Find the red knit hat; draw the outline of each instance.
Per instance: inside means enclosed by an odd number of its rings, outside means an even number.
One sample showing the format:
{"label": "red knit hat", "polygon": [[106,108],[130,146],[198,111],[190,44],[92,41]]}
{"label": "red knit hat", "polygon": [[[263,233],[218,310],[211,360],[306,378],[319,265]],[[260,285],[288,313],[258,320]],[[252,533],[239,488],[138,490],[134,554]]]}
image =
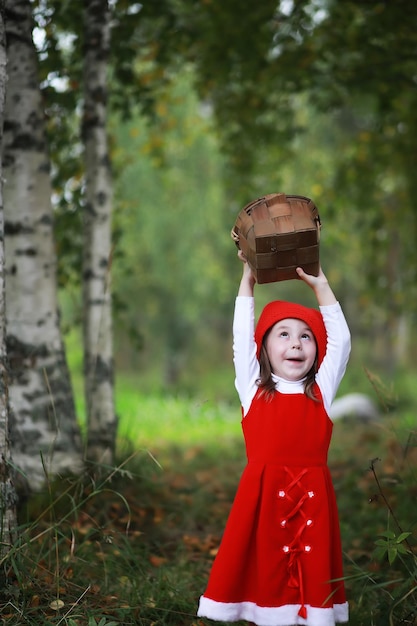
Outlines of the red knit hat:
{"label": "red knit hat", "polygon": [[290,318],[300,319],[306,323],[312,331],[316,341],[317,347],[318,367],[319,367],[326,353],[327,339],[327,335],[322,316],[319,310],[306,307],[300,304],[283,301],[273,301],[265,306],[259,318],[255,331],[255,341],[257,345],[257,358],[259,359],[263,338],[268,330],[279,321]]}

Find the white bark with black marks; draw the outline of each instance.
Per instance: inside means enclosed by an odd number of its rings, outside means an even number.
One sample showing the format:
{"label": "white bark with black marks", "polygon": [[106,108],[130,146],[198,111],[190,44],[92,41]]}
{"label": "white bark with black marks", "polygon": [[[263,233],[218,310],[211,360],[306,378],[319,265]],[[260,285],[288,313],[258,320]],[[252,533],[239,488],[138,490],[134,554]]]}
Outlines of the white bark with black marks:
{"label": "white bark with black marks", "polygon": [[108,465],[113,463],[117,425],[114,403],[113,343],[112,334],[111,289],[110,279],[111,259],[112,186],[107,131],[108,63],[110,32],[109,8],[107,0],[86,0],[85,6],[84,69],[84,99],[83,138],[85,151],[86,195],[84,230],[83,287],[84,321],[85,389],[88,423],[87,458],[90,462]]}
{"label": "white bark with black marks", "polygon": [[[9,438],[9,406],[8,383],[8,368],[6,344],[5,291],[4,227],[3,196],[3,179],[1,155],[0,156],[0,530],[0,558],[4,557],[16,537],[17,520],[16,515],[16,498],[11,461],[11,454]],[[0,146],[3,138],[3,128],[5,97],[7,82],[7,69],[4,15],[4,3],[0,0]]]}
{"label": "white bark with black marks", "polygon": [[8,63],[8,84],[6,100],[3,149],[5,226],[7,347],[10,364],[10,396],[12,413],[13,460],[26,477],[30,488],[36,489],[45,481],[45,473],[52,475],[68,471],[79,472],[82,466],[81,442],[76,419],[73,396],[60,327],[56,272],[57,263],[54,239],[49,155],[45,132],[45,121],[38,76],[38,60],[32,37],[32,4],[30,0],[6,0],[6,28]]}

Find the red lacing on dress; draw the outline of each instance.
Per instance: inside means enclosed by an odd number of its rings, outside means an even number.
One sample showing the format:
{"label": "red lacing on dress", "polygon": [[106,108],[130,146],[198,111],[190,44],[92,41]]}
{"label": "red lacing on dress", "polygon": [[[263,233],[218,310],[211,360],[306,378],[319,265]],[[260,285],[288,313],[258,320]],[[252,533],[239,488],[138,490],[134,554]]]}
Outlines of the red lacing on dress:
{"label": "red lacing on dress", "polygon": [[[302,543],[301,538],[306,528],[312,525],[313,521],[306,515],[302,508],[305,501],[315,496],[313,490],[307,490],[301,482],[301,478],[307,474],[308,470],[304,469],[295,476],[288,467],[284,468],[292,480],[285,488],[278,489],[277,498],[285,498],[291,501],[294,505],[288,514],[281,521],[281,526],[285,528],[289,520],[293,520],[294,524],[298,523],[295,516],[299,515],[300,519],[298,528],[291,542],[287,545],[283,546],[283,550],[288,556],[288,586],[292,588],[297,588],[300,592],[300,602],[301,606],[297,614],[303,618],[307,618],[307,610],[305,606],[303,574],[301,561],[299,557],[301,553],[311,552],[311,546]],[[296,486],[303,492],[295,499],[289,493]]]}

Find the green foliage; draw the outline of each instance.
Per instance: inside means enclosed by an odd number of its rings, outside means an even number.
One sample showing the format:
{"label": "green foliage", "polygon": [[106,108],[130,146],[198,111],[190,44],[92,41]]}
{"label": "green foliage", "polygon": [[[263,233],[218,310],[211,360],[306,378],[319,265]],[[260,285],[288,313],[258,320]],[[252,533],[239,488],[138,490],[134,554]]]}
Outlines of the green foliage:
{"label": "green foliage", "polygon": [[[156,377],[188,389],[197,384],[184,373],[187,362],[199,376],[203,366],[189,357],[207,351],[207,366],[216,367],[228,357],[223,350],[239,270],[227,237],[239,208],[257,196],[273,191],[287,191],[313,196],[323,217],[322,259],[337,294],[346,307],[353,332],[374,362],[365,364],[392,371],[411,357],[400,351],[399,333],[414,322],[416,297],[417,261],[414,244],[417,224],[414,188],[416,119],[414,79],[416,34],[413,24],[416,9],[413,3],[311,2],[254,3],[242,13],[237,0],[202,2],[187,0],[148,1],[138,4],[122,0],[110,4],[113,12],[112,53],[110,62],[112,155],[116,193],[113,270],[114,306],[124,362],[141,368],[151,360],[162,364]],[[33,3],[35,19],[45,36],[39,43],[40,70],[51,150],[60,286],[71,294],[80,277],[83,189],[79,117],[82,80],[82,3],[39,0]],[[66,322],[70,325],[80,318],[79,296],[74,298],[79,308]],[[294,293],[293,286],[279,285],[283,295]],[[219,343],[202,338],[203,333],[219,337]],[[383,335],[389,345],[377,345]],[[141,350],[143,359],[131,355]]]}
{"label": "green foliage", "polygon": [[375,541],[377,547],[374,552],[375,559],[382,560],[387,557],[390,565],[392,565],[397,557],[401,555],[409,555],[410,551],[405,547],[404,542],[412,533],[410,532],[402,532],[397,536],[392,530],[388,530],[380,534],[382,538]]}
{"label": "green foliage", "polygon": [[166,367],[161,376],[168,382],[176,382],[183,361],[187,358],[195,336],[204,325],[210,325],[212,318],[219,318],[230,306],[229,283],[224,269],[231,262],[233,249],[229,234],[231,218],[227,215],[221,182],[221,165],[210,120],[206,118],[190,89],[191,76],[185,71],[173,88],[162,94],[157,108],[158,122],[152,127],[147,126],[138,114],[127,124],[115,126],[118,147],[113,156],[118,176],[116,190],[118,207],[115,220],[121,235],[117,246],[123,254],[114,268],[114,289],[126,306],[120,319],[125,327],[139,327],[142,331],[145,350],[149,358],[161,354]]}
{"label": "green foliage", "polygon": [[227,155],[225,180],[230,192],[243,204],[243,198],[250,194],[254,168],[263,151],[290,137],[293,128],[288,94],[274,89],[270,81],[273,71],[271,52],[276,21],[276,3],[270,0],[247,7],[242,17],[240,3],[234,0],[197,3],[190,0],[175,2],[168,0],[161,4],[149,2],[143,4],[143,19],[138,25],[138,33],[148,42],[158,42],[153,48],[154,62],[166,74],[182,65],[184,58],[195,66],[195,85],[200,98],[212,105],[223,152]]}

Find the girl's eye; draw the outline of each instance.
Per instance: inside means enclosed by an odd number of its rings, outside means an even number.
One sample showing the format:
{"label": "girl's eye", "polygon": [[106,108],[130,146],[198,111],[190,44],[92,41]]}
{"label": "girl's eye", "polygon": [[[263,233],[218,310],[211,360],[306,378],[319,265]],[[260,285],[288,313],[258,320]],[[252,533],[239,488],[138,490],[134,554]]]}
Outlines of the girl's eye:
{"label": "girl's eye", "polygon": [[284,337],[284,338],[288,337],[288,332],[286,331],[282,331],[281,330],[280,337]]}
{"label": "girl's eye", "polygon": [[311,336],[309,334],[305,333],[302,335],[302,339],[311,339]]}

